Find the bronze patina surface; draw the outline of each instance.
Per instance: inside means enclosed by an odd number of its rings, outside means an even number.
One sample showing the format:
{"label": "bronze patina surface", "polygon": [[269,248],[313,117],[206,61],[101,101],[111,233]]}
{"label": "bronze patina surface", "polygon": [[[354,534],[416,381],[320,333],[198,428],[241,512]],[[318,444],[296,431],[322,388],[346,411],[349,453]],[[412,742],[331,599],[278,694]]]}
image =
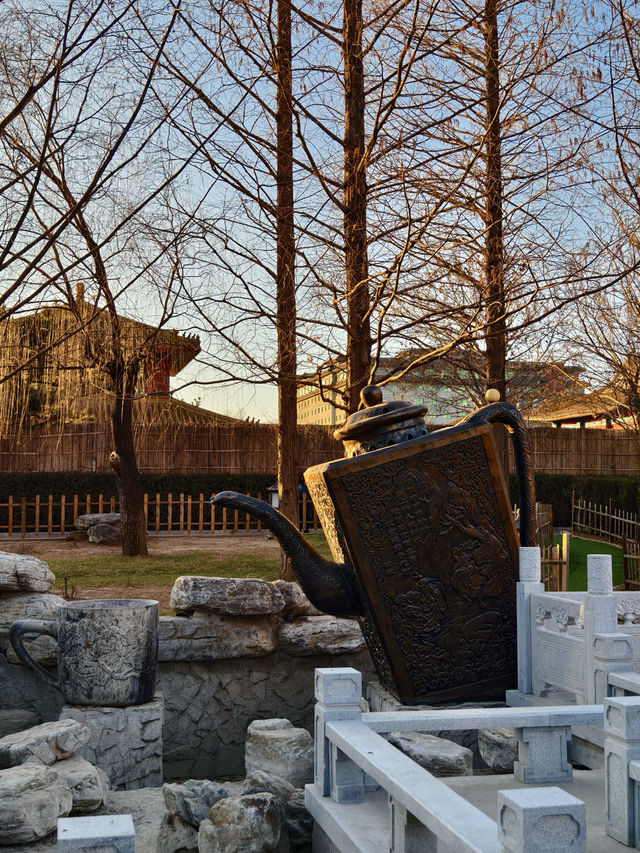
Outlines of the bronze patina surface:
{"label": "bronze patina surface", "polygon": [[405,703],[439,702],[454,698],[489,698],[516,684],[516,598],[518,538],[492,440],[492,423],[503,422],[512,430],[516,463],[520,484],[522,545],[535,545],[535,501],[532,466],[526,428],[516,407],[501,402],[481,408],[458,425],[429,434],[423,419],[424,406],[396,401],[384,404],[379,388],[369,387],[362,394],[367,408],[353,415],[335,435],[343,440],[347,457],[308,469],[304,477],[336,563],[327,561],[317,555],[290,521],[264,502],[232,492],[219,493],[213,503],[240,509],[255,515],[275,534],[290,557],[299,582],[312,603],[324,612],[358,617],[381,682]]}
{"label": "bronze patina surface", "polygon": [[365,612],[360,621],[381,680],[401,701],[412,703],[444,700],[457,696],[490,694],[513,685],[516,675],[516,631],[515,590],[518,540],[495,457],[489,425],[449,430],[390,448],[318,466],[304,475],[314,501],[326,509],[328,501],[340,519],[338,536],[346,562],[352,569]]}

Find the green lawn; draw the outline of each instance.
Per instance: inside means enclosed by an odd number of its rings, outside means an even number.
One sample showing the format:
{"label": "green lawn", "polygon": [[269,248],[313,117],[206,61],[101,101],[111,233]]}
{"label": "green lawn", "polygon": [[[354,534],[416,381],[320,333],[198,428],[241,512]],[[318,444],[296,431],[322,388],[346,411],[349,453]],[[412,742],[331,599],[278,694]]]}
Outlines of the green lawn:
{"label": "green lawn", "polygon": [[[68,587],[90,588],[121,585],[143,586],[147,585],[171,587],[178,576],[187,575],[230,577],[252,577],[271,581],[277,579],[279,566],[277,557],[256,556],[252,551],[250,538],[238,542],[238,552],[233,556],[217,556],[213,553],[201,552],[131,558],[114,555],[79,558],[61,558],[48,560],[49,566],[56,576],[56,588],[63,588],[65,581]],[[578,591],[587,589],[587,555],[594,553],[607,553],[613,556],[613,585],[623,584],[622,552],[620,548],[596,541],[571,537],[569,579],[569,589]],[[324,535],[318,533],[306,535],[307,541],[325,558],[332,559]]]}
{"label": "green lawn", "polygon": [[[146,586],[150,585],[171,587],[178,576],[188,575],[259,578],[272,581],[278,578],[279,562],[277,557],[256,556],[251,549],[251,539],[239,540],[237,552],[234,556],[217,556],[213,553],[205,552],[126,558],[119,555],[111,555],[81,558],[54,558],[48,560],[49,566],[56,576],[56,588],[63,588],[65,580],[69,589],[73,586],[88,588],[116,585]],[[306,538],[324,557],[331,558],[323,534],[309,534]]]}
{"label": "green lawn", "polygon": [[[624,583],[622,552],[621,548],[598,541],[581,539],[576,536],[572,536],[570,541],[569,590],[582,591],[587,590],[587,554],[608,554],[612,555],[613,571],[613,586]],[[555,541],[560,542],[562,537],[556,537]]]}

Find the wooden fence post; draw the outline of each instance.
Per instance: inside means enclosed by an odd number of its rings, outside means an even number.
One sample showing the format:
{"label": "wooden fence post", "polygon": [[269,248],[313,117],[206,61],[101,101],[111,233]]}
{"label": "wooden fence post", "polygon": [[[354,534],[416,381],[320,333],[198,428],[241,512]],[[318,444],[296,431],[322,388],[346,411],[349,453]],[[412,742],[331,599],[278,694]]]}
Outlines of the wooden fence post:
{"label": "wooden fence post", "polygon": [[64,537],[65,531],[65,506],[66,500],[65,495],[61,495],[60,502],[60,532]]}
{"label": "wooden fence post", "polygon": [[25,541],[26,535],[26,496],[22,496],[21,501],[21,523],[20,521],[21,529],[21,539]]}
{"label": "wooden fence post", "polygon": [[34,516],[34,524],[35,536],[39,535],[40,517],[40,496],[38,493],[35,497]]}

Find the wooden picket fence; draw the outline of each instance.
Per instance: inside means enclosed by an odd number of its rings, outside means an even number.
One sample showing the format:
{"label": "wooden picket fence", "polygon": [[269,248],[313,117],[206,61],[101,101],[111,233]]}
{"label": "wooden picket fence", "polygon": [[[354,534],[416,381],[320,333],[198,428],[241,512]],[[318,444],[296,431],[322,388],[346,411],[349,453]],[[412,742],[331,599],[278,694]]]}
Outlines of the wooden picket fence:
{"label": "wooden picket fence", "polygon": [[557,544],[551,544],[541,547],[541,579],[545,587],[545,591],[552,592],[568,591],[569,552],[570,548],[570,534],[565,532],[562,536],[562,542]]}
{"label": "wooden picket fence", "polygon": [[576,534],[580,533],[604,539],[613,544],[619,544],[624,540],[640,541],[640,522],[637,514],[616,508],[611,501],[606,505],[602,505],[585,501],[572,495],[572,531]]}
{"label": "wooden picket fence", "polygon": [[640,542],[632,540],[623,540],[623,557],[625,589],[640,589]]}
{"label": "wooden picket fence", "polygon": [[[33,500],[8,496],[6,501],[0,503],[0,537],[25,539],[29,537],[63,537],[74,529],[74,519],[83,514],[110,512],[118,512],[118,499],[113,496],[105,498],[102,494],[94,496],[88,494],[56,497],[36,495]],[[182,493],[178,495],[144,494],[144,505],[148,534],[186,535],[212,533],[236,533],[242,531],[259,531],[264,527],[259,520],[237,510],[215,507],[210,502],[209,496],[202,493],[196,496]],[[305,492],[299,498],[299,528],[304,532],[314,531],[321,527],[312,502]]]}
{"label": "wooden picket fence", "polygon": [[611,544],[619,545],[622,549],[624,573],[624,585],[626,589],[640,589],[640,521],[638,514],[616,508],[611,501],[605,506],[572,498],[572,531],[577,534],[582,534],[605,540]]}

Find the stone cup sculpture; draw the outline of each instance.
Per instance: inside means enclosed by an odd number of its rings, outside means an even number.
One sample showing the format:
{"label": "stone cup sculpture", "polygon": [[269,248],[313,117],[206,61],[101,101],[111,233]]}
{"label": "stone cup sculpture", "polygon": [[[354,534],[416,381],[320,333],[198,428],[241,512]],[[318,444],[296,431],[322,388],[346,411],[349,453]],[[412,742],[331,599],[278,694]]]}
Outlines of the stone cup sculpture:
{"label": "stone cup sculpture", "polygon": [[[139,599],[95,600],[66,602],[58,608],[56,621],[24,620],[14,622],[10,629],[10,640],[18,658],[32,671],[49,683],[59,687],[68,705],[80,705],[124,707],[146,703],[153,699],[156,681],[158,650],[158,601]],[[23,638],[25,634],[45,634],[57,638],[57,676],[45,669],[31,657],[24,646]]]}

